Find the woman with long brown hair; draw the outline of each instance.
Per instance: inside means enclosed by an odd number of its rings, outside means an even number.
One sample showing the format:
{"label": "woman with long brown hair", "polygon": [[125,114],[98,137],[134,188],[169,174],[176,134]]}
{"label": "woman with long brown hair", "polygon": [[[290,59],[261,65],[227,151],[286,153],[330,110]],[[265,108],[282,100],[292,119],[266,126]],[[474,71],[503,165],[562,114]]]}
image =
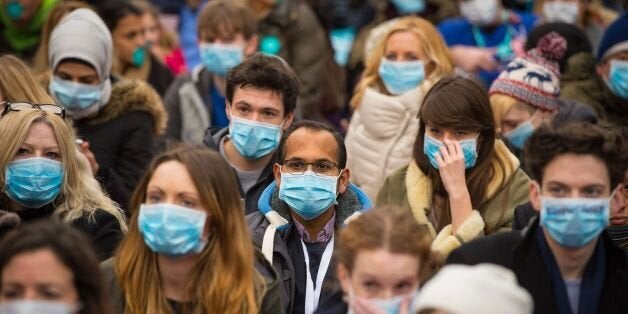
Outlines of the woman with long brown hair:
{"label": "woman with long brown hair", "polygon": [[246,228],[244,212],[234,174],[229,166],[219,154],[205,149],[184,146],[163,153],[154,160],[138,185],[131,202],[132,216],[128,234],[121,244],[112,262],[104,265],[114,299],[114,305],[119,313],[279,313],[283,312],[279,297],[279,282],[271,266],[254,249]]}
{"label": "woman with long brown hair", "polygon": [[529,179],[519,167],[519,161],[496,136],[493,117],[488,97],[483,88],[471,79],[460,77],[447,77],[435,84],[425,97],[419,113],[419,131],[415,142],[413,159],[408,166],[397,171],[387,178],[377,198],[377,205],[393,204],[411,209],[418,222],[427,225],[434,239],[432,249],[442,259],[460,245],[482,235],[510,229],[515,206],[527,201]]}

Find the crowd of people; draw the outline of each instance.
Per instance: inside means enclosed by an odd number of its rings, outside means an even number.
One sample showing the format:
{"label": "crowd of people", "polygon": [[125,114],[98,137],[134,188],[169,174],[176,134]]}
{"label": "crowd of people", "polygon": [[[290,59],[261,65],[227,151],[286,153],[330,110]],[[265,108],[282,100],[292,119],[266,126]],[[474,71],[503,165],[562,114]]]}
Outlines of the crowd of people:
{"label": "crowd of people", "polygon": [[219,313],[371,314],[498,313],[620,314],[628,312],[628,100],[628,3],[614,0],[150,0],[0,0],[0,314]]}

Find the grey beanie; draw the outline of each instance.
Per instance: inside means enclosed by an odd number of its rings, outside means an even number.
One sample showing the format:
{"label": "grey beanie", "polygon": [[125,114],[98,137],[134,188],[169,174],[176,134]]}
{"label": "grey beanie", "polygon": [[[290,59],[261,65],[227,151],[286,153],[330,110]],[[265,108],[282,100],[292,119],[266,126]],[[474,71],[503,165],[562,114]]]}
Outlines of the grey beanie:
{"label": "grey beanie", "polygon": [[62,61],[66,59],[77,59],[86,62],[94,67],[102,83],[101,106],[108,102],[111,94],[111,83],[110,76],[112,64],[113,52],[113,44],[111,34],[107,27],[100,17],[93,11],[89,9],[81,8],[73,11],[66,16],[61,21],[53,30],[50,37],[48,51],[48,57],[49,63],[53,72]]}

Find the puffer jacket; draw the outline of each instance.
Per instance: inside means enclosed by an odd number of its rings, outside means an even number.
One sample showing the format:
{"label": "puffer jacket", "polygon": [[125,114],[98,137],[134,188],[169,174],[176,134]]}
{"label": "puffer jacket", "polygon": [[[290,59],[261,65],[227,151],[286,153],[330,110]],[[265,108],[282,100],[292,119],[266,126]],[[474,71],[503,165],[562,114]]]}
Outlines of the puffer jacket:
{"label": "puffer jacket", "polygon": [[614,95],[596,72],[596,58],[590,53],[583,52],[574,55],[567,60],[566,70],[561,76],[561,88],[559,97],[563,99],[568,99],[575,100],[588,105],[594,109],[600,118],[618,126],[627,125],[628,117],[628,100],[620,98]]}
{"label": "puffer jacket", "polygon": [[354,114],[351,121],[345,141],[348,155],[348,166],[352,171],[351,180],[367,194],[371,199],[375,199],[384,179],[396,170],[409,163],[412,158],[413,145],[419,129],[419,123],[417,116],[422,99],[432,83],[425,80],[419,87],[399,96],[392,96],[383,94],[372,88],[366,88],[361,104]]}

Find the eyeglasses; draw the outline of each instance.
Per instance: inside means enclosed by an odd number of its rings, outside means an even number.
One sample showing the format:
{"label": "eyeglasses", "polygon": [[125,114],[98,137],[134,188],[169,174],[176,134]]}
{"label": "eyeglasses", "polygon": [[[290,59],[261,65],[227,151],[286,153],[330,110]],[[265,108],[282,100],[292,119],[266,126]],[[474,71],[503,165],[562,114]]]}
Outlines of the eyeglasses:
{"label": "eyeglasses", "polygon": [[284,160],[282,164],[282,172],[285,168],[285,172],[292,174],[302,174],[309,168],[307,167],[311,165],[314,173],[318,175],[335,175],[335,170],[340,168],[337,163],[322,160],[311,163],[308,163],[301,160]]}
{"label": "eyeglasses", "polygon": [[65,119],[65,110],[63,107],[53,104],[37,104],[26,102],[2,102],[0,104],[3,108],[1,116],[3,116],[10,112],[14,111],[18,111],[32,109],[37,109],[60,116]]}

